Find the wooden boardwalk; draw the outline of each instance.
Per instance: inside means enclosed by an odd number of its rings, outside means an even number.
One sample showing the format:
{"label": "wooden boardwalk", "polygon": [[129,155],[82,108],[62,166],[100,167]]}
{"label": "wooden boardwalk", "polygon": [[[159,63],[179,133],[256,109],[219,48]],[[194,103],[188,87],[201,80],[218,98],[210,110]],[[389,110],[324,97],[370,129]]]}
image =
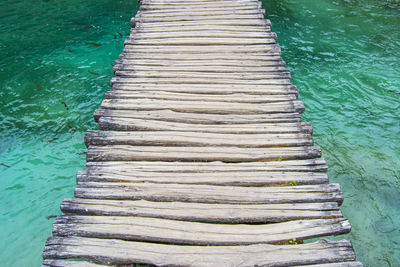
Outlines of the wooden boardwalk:
{"label": "wooden boardwalk", "polygon": [[311,124],[300,121],[300,115],[304,110],[303,102],[297,100],[297,89],[292,84],[269,21],[264,19],[264,11],[257,0],[143,0],[139,12],[132,21],[134,27],[121,55],[114,68],[115,76],[112,80],[112,91],[106,93],[100,109],[94,112],[100,131],[87,131],[85,140],[88,147],[86,168],[78,173],[75,198],[64,200],[61,205],[62,215],[56,218],[53,228],[53,236],[48,239],[43,254],[45,266],[82,266],[150,264],[160,266],[336,266],[363,266],[356,260],[350,241],[330,241],[323,239],[303,244],[303,240],[319,237],[349,233],[351,226],[338,209],[343,199],[339,184],[329,184],[326,163],[321,157],[321,149],[313,145]]}

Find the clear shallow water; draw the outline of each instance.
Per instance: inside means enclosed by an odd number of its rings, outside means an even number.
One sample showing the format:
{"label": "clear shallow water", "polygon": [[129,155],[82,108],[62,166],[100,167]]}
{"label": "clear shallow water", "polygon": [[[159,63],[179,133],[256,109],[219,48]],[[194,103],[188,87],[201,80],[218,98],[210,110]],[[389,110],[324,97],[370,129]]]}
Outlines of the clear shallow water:
{"label": "clear shallow water", "polygon": [[[92,118],[93,112],[99,105],[112,77],[111,65],[122,50],[123,39],[118,32],[126,36],[130,28],[129,21],[138,8],[136,1],[87,1],[73,0],[23,1],[3,0],[0,7],[0,162],[11,167],[0,166],[0,266],[39,266],[45,239],[51,235],[52,220],[45,217],[60,214],[59,206],[62,199],[73,195],[76,173],[85,163],[83,135],[87,128],[97,128]],[[323,156],[328,160],[330,180],[341,184],[346,198],[341,210],[352,223],[353,231],[346,237],[352,239],[359,259],[369,266],[400,266],[400,212],[400,142],[399,99],[400,87],[400,7],[397,1],[333,1],[281,0],[277,1],[262,1],[273,24],[273,31],[277,32],[285,60],[307,108],[303,118],[313,123],[315,143],[323,148]],[[86,43],[100,43],[99,48]],[[68,112],[62,102],[68,104]]]}

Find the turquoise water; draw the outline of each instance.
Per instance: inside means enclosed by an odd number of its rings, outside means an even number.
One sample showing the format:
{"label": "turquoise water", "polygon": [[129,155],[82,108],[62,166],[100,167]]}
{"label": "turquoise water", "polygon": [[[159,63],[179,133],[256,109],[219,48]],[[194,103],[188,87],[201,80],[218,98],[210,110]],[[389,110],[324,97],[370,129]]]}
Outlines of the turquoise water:
{"label": "turquoise water", "polygon": [[[91,115],[99,105],[112,77],[111,65],[122,50],[123,40],[130,31],[129,21],[138,8],[136,1],[99,0],[95,1],[65,0],[52,1],[2,0],[0,6],[0,161],[9,167],[0,164],[0,266],[40,266],[44,242],[51,233],[52,218],[45,217],[60,214],[59,207],[62,199],[73,195],[76,173],[85,163],[83,135],[87,128],[96,129]],[[342,1],[279,0],[263,2],[274,29],[278,34],[284,58],[307,108],[303,119],[313,123],[315,143],[321,146],[328,162],[331,181],[341,183],[345,196],[342,212],[352,223],[353,231],[346,237],[352,239],[359,259],[369,266],[400,266],[400,211],[400,123],[399,119],[400,77],[400,5],[398,1]],[[101,46],[87,45],[95,42]]]}

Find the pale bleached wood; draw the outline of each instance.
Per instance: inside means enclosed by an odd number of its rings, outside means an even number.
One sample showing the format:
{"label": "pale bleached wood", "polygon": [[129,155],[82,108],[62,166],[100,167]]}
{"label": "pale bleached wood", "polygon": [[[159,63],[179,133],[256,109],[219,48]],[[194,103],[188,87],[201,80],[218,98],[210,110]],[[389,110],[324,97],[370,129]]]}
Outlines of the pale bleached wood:
{"label": "pale bleached wood", "polygon": [[111,117],[129,118],[147,120],[145,119],[153,120],[197,124],[243,124],[266,123],[293,123],[300,122],[300,117],[298,113],[281,113],[267,114],[245,115],[223,115],[211,114],[213,115],[183,112],[177,112],[169,110],[138,111],[132,112],[127,110],[96,109],[94,115],[94,117],[97,123],[101,117]]}
{"label": "pale bleached wood", "polygon": [[222,17],[220,14],[216,14],[210,13],[207,15],[204,14],[200,15],[193,14],[177,15],[165,17],[148,17],[144,15],[140,14],[137,15],[133,18],[135,22],[146,23],[164,22],[185,21],[193,21],[216,20],[247,20],[260,19],[264,19],[264,15],[260,12],[261,13],[247,14],[224,14]]}
{"label": "pale bleached wood", "polygon": [[218,223],[266,223],[279,222],[304,219],[341,218],[342,215],[336,202],[314,203],[276,204],[241,205],[219,204],[210,204],[183,202],[154,202],[143,200],[123,200],[81,199],[73,198],[75,199],[64,199],[61,205],[61,210],[65,213],[69,214],[119,216],[129,216],[148,217],[170,219],[185,221],[192,221]]}
{"label": "pale bleached wood", "polygon": [[311,172],[290,172],[268,171],[246,172],[247,171],[233,172],[226,171],[224,172],[192,172],[178,173],[136,170],[102,169],[101,170],[91,168],[78,172],[77,177],[78,182],[92,181],[107,182],[133,182],[138,183],[142,182],[163,183],[188,184],[219,185],[257,186],[291,186],[294,182],[296,185],[317,184],[321,184],[328,183],[328,177],[325,173]]}
{"label": "pale bleached wood", "polygon": [[172,130],[177,131],[194,131],[206,133],[230,133],[242,134],[249,133],[247,134],[257,133],[295,133],[299,132],[312,133],[312,127],[308,124],[295,123],[290,125],[290,123],[278,125],[268,123],[224,124],[196,124],[167,121],[153,120],[146,120],[127,117],[101,117],[99,120],[99,128],[102,130],[135,131],[168,131]]}
{"label": "pale bleached wood", "polygon": [[180,101],[168,100],[146,99],[104,99],[101,105],[102,108],[107,109],[134,110],[152,110],[169,109],[174,111],[213,114],[254,114],[277,113],[291,113],[296,112],[300,113],[304,112],[304,106],[303,102],[297,100],[277,103],[260,103],[256,105],[249,103],[236,103],[222,102],[200,101]]}
{"label": "pale bleached wood", "polygon": [[139,10],[159,10],[175,8],[179,8],[183,10],[194,10],[213,7],[214,8],[239,9],[258,9],[262,6],[261,2],[255,1],[251,2],[223,2],[225,3],[217,2],[212,2],[214,3],[209,2],[205,3],[201,2],[195,3],[190,4],[186,3],[183,6],[181,3],[167,2],[152,2],[154,3],[146,2],[142,3]]}
{"label": "pale bleached wood", "polygon": [[297,220],[272,224],[261,224],[249,225],[241,224],[237,225],[233,224],[216,224],[141,217],[111,216],[73,216],[64,215],[56,217],[53,227],[53,234],[60,236],[77,236],[99,238],[117,239],[137,241],[157,242],[192,245],[245,245],[265,243],[273,244],[286,242],[294,238],[302,240],[329,235],[335,235],[348,233],[351,228],[349,223],[345,218],[332,219]]}
{"label": "pale bleached wood", "polygon": [[75,191],[75,197],[79,198],[100,199],[127,200],[137,200],[141,199],[151,201],[157,201],[205,203],[234,204],[271,204],[294,203],[333,202],[342,203],[343,197],[339,185],[335,184],[324,185],[309,185],[289,187],[251,187],[200,185],[178,184],[137,183],[126,183],[122,182],[116,183],[94,182],[83,182],[77,184]]}
{"label": "pale bleached wood", "polygon": [[266,60],[260,61],[252,60],[248,60],[240,59],[242,60],[228,59],[224,60],[218,59],[205,59],[199,58],[194,60],[172,59],[159,59],[155,58],[145,59],[128,59],[116,60],[115,65],[119,66],[137,68],[148,66],[178,67],[228,67],[227,70],[230,68],[242,68],[247,67],[248,69],[253,68],[257,68],[267,70],[272,67],[273,68],[281,68],[286,67],[285,62],[278,60]]}
{"label": "pale bleached wood", "polygon": [[182,93],[168,92],[146,91],[112,91],[106,92],[104,98],[107,99],[150,99],[169,100],[180,101],[178,100],[193,101],[210,101],[219,102],[242,103],[265,103],[282,102],[293,101],[297,99],[296,95],[292,94],[272,95],[260,95],[238,94],[225,94],[221,95],[213,94],[196,94]]}
{"label": "pale bleached wood", "polygon": [[351,261],[356,259],[350,242],[345,240],[341,241],[335,241],[321,240],[310,244],[278,246],[266,244],[262,244],[243,246],[185,246],[171,245],[115,240],[98,239],[78,237],[53,237],[47,240],[45,250],[42,256],[46,259],[59,258],[79,258],[89,260],[93,260],[98,263],[109,264],[130,264],[135,263],[152,264],[158,266],[193,266],[204,267],[212,265],[221,267],[244,266],[256,266],[261,264],[267,266],[290,266],[296,264],[313,264],[334,262]]}
{"label": "pale bleached wood", "polygon": [[[155,27],[146,27],[142,25],[141,26],[137,25],[134,29],[135,32],[142,33],[140,32],[147,33],[170,32],[176,32],[178,31],[183,32],[190,31],[188,32],[199,31],[208,31],[211,29],[205,25],[189,25],[173,26],[171,25],[167,27],[161,27],[163,26]],[[271,26],[268,25],[264,26],[258,25],[260,26],[243,26],[237,27],[239,26],[225,25],[213,25],[213,31],[223,31],[229,33],[238,32],[244,34],[250,32],[254,33],[267,32],[271,32]]]}
{"label": "pale bleached wood", "polygon": [[214,19],[209,19],[190,21],[181,21],[159,22],[142,22],[133,20],[133,24],[136,24],[136,28],[139,29],[157,28],[172,27],[178,26],[180,27],[197,26],[201,25],[216,26],[225,26],[225,25],[241,27],[242,26],[247,27],[251,27],[256,26],[263,27],[265,28],[270,26],[267,21],[263,19],[242,19],[238,20],[232,19],[220,19],[222,20]]}
{"label": "pale bleached wood", "polygon": [[315,171],[326,172],[326,161],[320,157],[315,159],[279,161],[261,162],[231,163],[216,162],[169,162],[153,161],[118,161],[96,162],[87,162],[86,164],[87,170],[93,170],[109,172],[118,169],[122,169],[128,172],[132,171],[165,172],[181,173],[184,172],[192,173],[197,172],[211,173],[224,172],[261,172],[267,171],[290,172],[310,172]]}
{"label": "pale bleached wood", "polygon": [[240,84],[210,84],[188,83],[186,84],[177,82],[168,84],[146,83],[147,84],[133,83],[124,83],[122,82],[118,83],[118,78],[116,78],[112,87],[113,91],[125,91],[140,90],[183,93],[213,94],[232,94],[241,93],[248,94],[271,95],[276,94],[280,95],[285,94],[293,94],[298,95],[298,91],[296,87],[290,84],[247,84],[244,86]]}
{"label": "pale bleached wood", "polygon": [[168,53],[141,53],[133,51],[128,54],[124,53],[120,55],[120,59],[125,60],[135,60],[139,59],[156,60],[167,60],[180,61],[183,63],[190,61],[202,61],[206,63],[211,62],[217,60],[234,60],[242,62],[245,64],[249,61],[254,62],[254,61],[259,62],[261,66],[263,62],[270,61],[281,61],[280,50],[276,48],[274,54],[270,53],[245,53],[241,54],[237,53],[231,53],[224,51],[217,53],[208,53],[198,54],[182,53],[184,52],[174,54]]}
{"label": "pale bleached wood", "polygon": [[87,161],[133,161],[137,160],[162,161],[217,161],[234,162],[269,161],[277,160],[281,158],[285,160],[304,159],[309,159],[316,158],[321,156],[321,151],[319,147],[310,146],[300,147],[261,148],[248,148],[226,147],[178,147],[164,146],[160,147],[154,146],[140,146],[118,145],[109,145],[105,146],[89,146],[87,153]]}
{"label": "pale bleached wood", "polygon": [[134,45],[126,44],[123,50],[125,54],[134,53],[179,53],[190,53],[194,54],[209,53],[264,53],[265,55],[272,54],[280,54],[280,50],[279,45],[275,44],[265,44],[243,45],[238,44],[238,45],[233,44],[231,45],[189,45],[185,46],[181,45]]}
{"label": "pale bleached wood", "polygon": [[210,17],[210,16],[215,17],[219,16],[222,17],[235,15],[240,16],[250,16],[262,18],[265,16],[263,9],[254,9],[246,10],[240,9],[236,10],[228,9],[229,10],[223,9],[215,9],[209,8],[211,9],[203,10],[205,9],[197,10],[184,11],[177,9],[169,9],[169,13],[164,10],[161,13],[160,11],[152,12],[149,10],[140,11],[136,14],[135,18],[157,19],[163,18],[162,19],[178,17],[195,17],[199,18]]}
{"label": "pale bleached wood", "polygon": [[130,35],[132,39],[141,40],[167,39],[186,38],[235,38],[239,39],[252,38],[254,39],[259,38],[272,39],[276,40],[277,38],[276,33],[270,32],[251,32],[244,34],[240,32],[236,32],[220,31],[211,29],[207,31],[180,31],[170,32],[172,31],[166,32],[149,32],[134,30],[132,30]]}
{"label": "pale bleached wood", "polygon": [[281,77],[283,78],[261,79],[251,79],[253,80],[238,79],[234,80],[234,79],[215,78],[211,79],[206,77],[202,78],[190,78],[168,77],[164,78],[150,77],[113,77],[110,82],[112,86],[119,83],[129,85],[129,84],[142,85],[149,85],[158,84],[169,85],[174,84],[188,85],[195,84],[218,85],[222,84],[225,85],[240,85],[243,89],[257,85],[291,85],[291,80],[287,78]]}
{"label": "pale bleached wood", "polygon": [[188,79],[192,78],[193,80],[200,79],[208,79],[212,81],[215,79],[229,79],[233,81],[231,82],[236,82],[236,80],[247,80],[254,83],[254,80],[262,80],[262,81],[270,79],[274,80],[285,79],[291,79],[290,72],[265,72],[261,73],[245,72],[230,72],[216,73],[212,72],[206,73],[201,71],[197,72],[193,71],[189,72],[185,71],[176,71],[168,70],[164,71],[153,68],[153,70],[143,70],[131,71],[119,70],[115,71],[115,75],[124,78],[147,78],[164,79],[168,78],[175,79]]}
{"label": "pale bleached wood", "polygon": [[[126,64],[118,64],[114,65],[113,69],[116,75],[124,76],[129,76],[136,72],[140,73],[146,71],[144,72],[158,71],[162,73],[165,72],[169,72],[174,73],[178,72],[183,73],[181,72],[197,73],[202,72],[207,74],[220,73],[225,77],[226,74],[233,73],[239,77],[244,75],[253,76],[252,74],[262,75],[261,74],[281,72],[286,72],[286,67],[280,64],[275,66],[214,66],[216,67],[206,65],[202,66],[191,66],[187,65],[179,66],[175,66],[171,65],[167,66],[148,65]],[[123,75],[130,71],[131,74],[127,75]]]}
{"label": "pale bleached wood", "polygon": [[265,9],[258,9],[250,8],[252,9],[239,8],[241,9],[229,8],[228,9],[221,7],[204,7],[200,9],[183,10],[178,7],[172,7],[168,9],[156,10],[139,10],[136,15],[150,17],[163,17],[185,15],[207,15],[211,14],[215,15],[236,14],[261,14],[265,15]]}
{"label": "pale bleached wood", "polygon": [[243,38],[221,37],[214,38],[212,37],[184,37],[180,38],[170,38],[148,39],[140,39],[136,38],[124,41],[124,45],[158,45],[156,46],[165,45],[257,45],[261,44],[262,45],[275,44],[276,40],[272,38]]}
{"label": "pale bleached wood", "polygon": [[278,147],[312,146],[313,142],[310,134],[300,133],[270,134],[225,134],[189,132],[171,131],[162,131],[158,132],[150,131],[136,131],[132,132],[110,131],[94,131],[88,130],[85,135],[85,143],[87,146],[96,145],[128,145],[139,146],[143,145],[160,146],[223,146],[221,147],[229,146],[249,148],[253,147],[257,148]]}

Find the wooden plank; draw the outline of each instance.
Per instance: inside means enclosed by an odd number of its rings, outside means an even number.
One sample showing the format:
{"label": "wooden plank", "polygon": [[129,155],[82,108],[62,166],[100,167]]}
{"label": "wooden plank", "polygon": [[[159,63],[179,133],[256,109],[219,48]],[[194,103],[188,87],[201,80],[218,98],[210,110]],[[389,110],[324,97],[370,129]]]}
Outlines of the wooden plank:
{"label": "wooden plank", "polygon": [[156,3],[148,2],[142,2],[139,10],[159,10],[175,8],[179,8],[183,10],[195,10],[203,8],[211,8],[209,7],[217,8],[221,8],[223,7],[227,9],[257,9],[261,8],[261,2],[256,1],[248,2],[226,2],[222,3],[220,2],[198,3],[194,3],[190,4],[186,3],[183,5],[180,3],[169,2],[160,2]]}
{"label": "wooden plank", "polygon": [[234,134],[271,133],[298,133],[296,132],[312,133],[312,128],[309,124],[303,123],[297,123],[276,125],[268,123],[236,124],[198,124],[153,120],[147,120],[123,117],[101,117],[99,120],[99,126],[100,130],[134,131],[194,131],[206,133],[230,133]]}
{"label": "wooden plank", "polygon": [[254,114],[277,113],[295,113],[293,112],[303,113],[305,108],[303,102],[299,101],[291,101],[275,103],[259,103],[256,105],[245,103],[216,102],[206,101],[177,101],[169,100],[147,99],[104,99],[101,104],[101,108],[106,109],[133,110],[153,110],[168,109],[179,112],[205,113],[206,114]]}
{"label": "wooden plank", "polygon": [[100,117],[107,117],[111,118],[114,117],[138,119],[145,120],[177,122],[185,123],[198,124],[243,124],[266,123],[293,123],[300,122],[300,117],[298,113],[281,113],[267,114],[245,115],[223,115],[213,114],[211,115],[194,113],[178,112],[167,110],[138,111],[132,112],[127,110],[96,109],[94,115],[94,117],[97,123]]}
{"label": "wooden plank", "polygon": [[169,59],[158,59],[154,58],[150,59],[131,59],[127,58],[129,59],[116,60],[115,65],[119,65],[128,68],[141,68],[147,66],[180,67],[213,67],[227,67],[227,69],[236,67],[237,68],[245,68],[243,67],[252,68],[252,67],[259,68],[264,68],[267,70],[272,67],[273,68],[281,68],[286,67],[285,62],[278,60],[266,60],[262,61],[252,60],[234,60],[228,59],[224,60],[218,59],[205,59],[200,58],[195,60]]}
{"label": "wooden plank", "polygon": [[276,244],[287,242],[293,238],[303,240],[322,236],[344,234],[349,232],[351,228],[349,223],[345,218],[331,219],[299,220],[270,224],[255,224],[251,225],[239,224],[215,224],[164,219],[140,217],[112,216],[75,216],[63,215],[57,217],[53,225],[53,234],[59,236],[76,236],[97,238],[120,239],[125,240],[179,244],[194,245],[245,245],[265,243]]}
{"label": "wooden plank", "polygon": [[86,162],[86,171],[90,172],[95,171],[102,172],[100,171],[108,172],[118,170],[126,170],[126,172],[142,171],[145,172],[171,172],[176,174],[179,173],[202,173],[235,172],[239,173],[248,172],[318,172],[327,172],[326,161],[320,157],[315,159],[278,161],[262,162],[230,163],[218,162],[185,162],[137,161],[123,161],[91,162]]}
{"label": "wooden plank", "polygon": [[267,95],[263,95],[235,94],[194,94],[184,93],[168,92],[146,91],[132,90],[130,91],[110,91],[106,92],[104,98],[107,99],[153,99],[162,100],[185,101],[199,101],[218,102],[241,103],[262,103],[285,102],[291,102],[297,99],[296,94]]}
{"label": "wooden plank", "polygon": [[215,14],[211,13],[207,15],[203,14],[199,15],[194,14],[190,15],[191,14],[178,15],[161,17],[161,16],[154,17],[149,17],[142,15],[143,13],[137,15],[132,19],[136,22],[145,23],[166,22],[183,21],[193,21],[216,20],[252,20],[259,19],[263,20],[264,16],[260,11],[259,13],[247,14],[225,14],[222,16],[219,14]]}
{"label": "wooden plank", "polygon": [[[146,27],[142,24],[138,25],[134,28],[135,32],[151,33],[162,32],[174,32],[179,31],[183,32],[188,31],[192,32],[195,31],[207,31],[211,28],[206,25],[185,25],[175,26],[171,25],[167,27],[157,26],[159,27]],[[246,34],[250,32],[254,33],[267,32],[271,32],[271,26],[267,25],[263,26],[262,25],[254,26],[256,25],[250,26],[245,26],[243,25],[239,27],[230,25],[213,25],[213,30],[222,31],[229,33],[238,32],[243,33],[241,34]]]}
{"label": "wooden plank", "polygon": [[260,264],[272,266],[284,266],[326,263],[332,262],[355,261],[355,256],[350,242],[345,240],[341,241],[336,241],[320,240],[317,242],[307,244],[279,246],[266,244],[262,244],[243,246],[182,246],[118,240],[99,239],[78,237],[52,237],[47,240],[45,250],[42,256],[46,259],[59,258],[64,259],[71,258],[91,260],[101,264],[130,264],[134,263],[151,264],[158,266],[199,266],[203,267],[212,265],[221,267],[242,266],[255,266]]}
{"label": "wooden plank", "polygon": [[155,45],[159,46],[163,45],[261,45],[277,44],[275,38],[249,38],[221,37],[183,37],[181,38],[166,38],[142,39],[136,38],[125,40],[124,45]]}
{"label": "wooden plank", "polygon": [[313,146],[313,141],[310,134],[302,133],[267,134],[232,134],[200,133],[196,132],[166,131],[155,132],[153,131],[129,131],[125,132],[119,131],[96,131],[88,130],[85,135],[85,144],[88,146],[95,145],[99,146],[104,145],[110,145],[157,146],[224,146],[229,146],[249,148],[277,147],[308,146]]}
{"label": "wooden plank", "polygon": [[193,26],[206,25],[214,27],[222,26],[229,25],[227,26],[252,27],[256,26],[265,28],[269,25],[267,21],[263,19],[242,19],[238,20],[234,19],[220,19],[222,20],[214,19],[208,19],[189,21],[181,21],[159,22],[141,22],[133,20],[133,24],[136,24],[136,28],[144,29],[153,28],[176,27],[184,27]]}
{"label": "wooden plank", "polygon": [[131,216],[160,218],[187,221],[191,221],[215,223],[266,223],[281,222],[293,220],[310,219],[324,219],[341,218],[342,215],[336,202],[314,203],[276,204],[241,205],[221,204],[212,204],[181,202],[154,202],[143,200],[125,200],[79,199],[75,198],[73,199],[64,199],[61,205],[61,210],[66,214],[116,216]]}
{"label": "wooden plank", "polygon": [[265,9],[259,9],[249,8],[251,9],[243,8],[238,9],[232,8],[227,8],[229,9],[218,7],[204,7],[200,9],[183,10],[178,7],[172,7],[168,9],[156,10],[139,10],[136,14],[136,16],[157,17],[162,17],[180,15],[204,15],[206,16],[210,14],[216,15],[235,14],[265,14]]}
{"label": "wooden plank", "polygon": [[206,173],[202,172],[182,173],[178,173],[150,171],[106,170],[99,171],[97,170],[88,169],[77,173],[77,182],[132,182],[139,183],[144,182],[159,183],[182,184],[222,185],[253,186],[289,186],[293,184],[297,185],[318,184],[328,183],[328,177],[325,173],[305,172],[270,172],[266,171],[262,172],[228,172]]}
{"label": "wooden plank", "polygon": [[127,183],[121,182],[117,183],[95,182],[83,182],[77,184],[75,191],[75,197],[79,198],[102,199],[125,200],[137,200],[142,199],[150,201],[158,201],[206,203],[233,204],[271,204],[294,203],[327,202],[333,202],[342,203],[343,197],[338,184],[331,184],[277,187],[250,187],[228,186],[199,185],[179,184],[136,183]]}
{"label": "wooden plank", "polygon": [[290,72],[265,72],[261,73],[245,72],[239,72],[229,73],[231,72],[215,73],[196,72],[192,71],[190,72],[182,71],[184,72],[162,71],[154,68],[154,70],[146,71],[147,70],[127,71],[115,71],[115,75],[124,78],[150,78],[163,79],[167,78],[178,79],[204,79],[206,78],[212,81],[215,79],[220,79],[222,75],[224,80],[229,78],[232,82],[236,82],[236,80],[249,80],[250,82],[254,82],[254,80],[283,79],[290,79]]}
{"label": "wooden plank", "polygon": [[265,55],[272,54],[280,54],[280,47],[276,44],[265,44],[243,45],[191,45],[187,46],[179,45],[157,45],[159,46],[151,45],[132,45],[126,44],[123,50],[125,54],[134,53],[179,53],[190,53],[194,54],[209,53],[264,53]]}
{"label": "wooden plank", "polygon": [[120,59],[125,60],[135,60],[139,59],[156,60],[167,60],[180,61],[183,63],[190,61],[202,61],[207,63],[211,62],[215,60],[234,60],[243,62],[244,65],[247,62],[253,62],[255,61],[262,65],[263,62],[274,61],[281,61],[280,49],[274,49],[275,53],[245,53],[247,54],[230,53],[225,51],[218,53],[191,54],[181,52],[173,54],[169,53],[141,53],[133,51],[128,54],[124,53],[120,55]]}
{"label": "wooden plank", "polygon": [[173,73],[176,72],[196,72],[213,73],[213,72],[226,74],[231,72],[238,73],[259,73],[282,72],[286,72],[286,67],[280,64],[269,66],[231,66],[219,65],[215,66],[211,65],[206,65],[202,66],[196,65],[192,66],[186,65],[177,66],[171,65],[166,66],[165,64],[159,66],[155,61],[152,65],[126,64],[118,64],[114,65],[113,70],[116,71],[129,71],[134,72],[147,71],[157,71],[164,72],[168,71]]}
{"label": "wooden plank", "polygon": [[304,159],[309,159],[316,158],[321,156],[321,148],[312,146],[296,147],[262,148],[249,148],[227,147],[200,147],[188,146],[182,147],[164,146],[160,147],[154,146],[141,146],[119,145],[108,145],[106,146],[89,146],[87,153],[87,161],[136,161],[140,160],[159,161],[213,161],[236,162],[267,161],[275,161],[279,159],[287,160]]}
{"label": "wooden plank", "polygon": [[[193,83],[185,84],[177,82],[168,84],[146,83],[147,84],[133,83],[122,83],[114,83],[112,87],[112,91],[130,91],[137,90],[156,91],[167,92],[186,93],[209,94],[239,94],[237,93],[246,94],[271,95],[294,94],[297,96],[298,92],[297,88],[290,84],[246,84],[245,86],[238,84],[197,84]],[[114,81],[117,82],[118,78]]]}
{"label": "wooden plank", "polygon": [[113,77],[110,82],[112,86],[115,84],[120,83],[129,85],[130,84],[141,85],[166,84],[177,84],[186,85],[197,84],[218,85],[222,84],[227,85],[238,85],[242,86],[242,90],[253,85],[291,85],[291,79],[280,78],[255,80],[249,80],[239,79],[235,80],[220,78],[215,78],[211,79],[206,77],[198,78],[181,78],[177,77],[163,78],[149,77],[141,78],[119,77]]}

